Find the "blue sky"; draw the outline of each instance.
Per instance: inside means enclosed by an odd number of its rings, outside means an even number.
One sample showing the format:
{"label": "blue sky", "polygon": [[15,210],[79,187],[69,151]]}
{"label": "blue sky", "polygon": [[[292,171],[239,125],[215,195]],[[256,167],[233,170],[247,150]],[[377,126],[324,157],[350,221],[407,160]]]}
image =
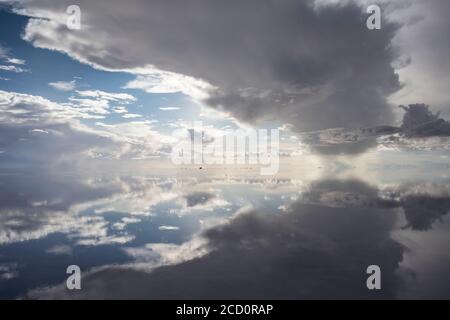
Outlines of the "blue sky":
{"label": "blue sky", "polygon": [[[199,105],[187,96],[179,92],[169,93],[150,93],[137,89],[124,89],[125,85],[134,79],[134,75],[124,72],[111,72],[99,70],[79,62],[60,52],[35,47],[29,42],[22,39],[22,35],[28,21],[27,17],[21,16],[4,9],[0,11],[0,19],[3,25],[9,27],[0,29],[0,44],[8,51],[8,55],[27,62],[21,67],[27,71],[18,73],[0,70],[0,77],[9,79],[0,81],[0,89],[20,93],[41,96],[58,103],[67,103],[70,98],[76,96],[75,90],[86,91],[98,90],[111,93],[124,93],[132,95],[136,100],[126,105],[127,113],[142,115],[131,120],[158,120],[159,124],[155,124],[161,131],[170,132],[174,127],[167,127],[168,122],[175,122],[179,119],[186,121],[193,121],[197,119],[201,111]],[[104,116],[104,119],[84,120],[85,124],[92,125],[99,121],[109,124],[131,121],[123,118],[123,113],[111,113]],[[75,82],[75,89],[66,91],[59,90],[48,84],[57,82]],[[218,123],[223,126],[233,124],[226,121]]]}

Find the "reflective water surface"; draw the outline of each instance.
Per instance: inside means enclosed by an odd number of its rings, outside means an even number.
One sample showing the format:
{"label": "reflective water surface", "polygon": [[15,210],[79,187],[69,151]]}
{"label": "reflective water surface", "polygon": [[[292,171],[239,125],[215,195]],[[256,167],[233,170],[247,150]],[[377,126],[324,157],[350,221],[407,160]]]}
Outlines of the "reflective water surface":
{"label": "reflective water surface", "polygon": [[[415,157],[412,163],[408,154],[365,160],[363,166],[356,162],[345,165],[331,159],[313,164],[307,162],[303,168],[293,167],[270,179],[257,174],[249,168],[230,171],[190,168],[175,170],[143,170],[133,173],[117,170],[50,172],[43,170],[2,170],[0,177],[0,298],[113,298],[163,299],[182,298],[276,299],[351,298],[375,299],[422,298],[450,298],[450,281],[448,275],[450,268],[450,224],[447,214],[450,209],[450,176],[447,156],[429,154]],[[68,291],[65,286],[67,265],[78,264],[83,272],[82,291]],[[378,265],[381,269],[382,290],[368,290],[366,286],[368,265]]]}

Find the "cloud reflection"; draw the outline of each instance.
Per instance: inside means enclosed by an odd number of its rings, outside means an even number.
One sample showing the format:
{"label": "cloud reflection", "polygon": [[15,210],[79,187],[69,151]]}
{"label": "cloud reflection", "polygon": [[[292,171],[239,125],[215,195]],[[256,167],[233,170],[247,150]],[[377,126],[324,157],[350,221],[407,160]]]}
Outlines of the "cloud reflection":
{"label": "cloud reflection", "polygon": [[[84,298],[93,299],[104,298],[171,299],[175,298],[186,299],[282,299],[341,298],[393,298],[400,282],[396,274],[406,248],[389,236],[395,226],[396,218],[390,206],[374,205],[377,194],[376,190],[359,182],[341,182],[331,181],[312,186],[306,201],[298,200],[290,205],[286,213],[278,214],[265,214],[255,211],[250,211],[240,214],[228,222],[206,230],[201,237],[206,240],[209,253],[194,255],[189,261],[172,259],[172,264],[149,271],[144,271],[131,267],[114,267],[91,273],[84,278],[84,290],[76,293],[68,292],[58,287],[31,292],[29,298]],[[383,271],[383,290],[379,292],[368,291],[365,284],[366,276],[365,269],[372,264],[380,265]],[[353,206],[331,205],[324,191],[324,187],[340,188],[345,199],[349,199]],[[306,203],[319,199],[320,204]],[[349,194],[360,194],[360,197],[349,197]],[[334,194],[333,200],[341,196]],[[204,245],[197,248],[205,250]],[[144,252],[140,251],[141,260]],[[153,250],[147,250],[154,255]]]}
{"label": "cloud reflection", "polygon": [[[438,220],[442,220],[450,209],[450,180],[442,179],[431,182],[411,182],[400,184],[371,185],[356,179],[324,179],[307,183],[283,178],[269,182],[256,179],[240,180],[209,178],[201,180],[188,178],[181,180],[151,176],[86,178],[82,176],[58,176],[43,172],[39,175],[4,175],[0,177],[2,191],[0,239],[3,245],[43,238],[55,233],[65,234],[72,244],[56,243],[45,250],[48,255],[72,257],[77,246],[91,247],[117,245],[131,260],[125,264],[112,266],[100,265],[85,271],[82,292],[67,292],[62,285],[31,290],[25,295],[29,298],[148,299],[196,298],[245,299],[309,299],[320,298],[343,299],[365,299],[396,298],[405,285],[405,274],[409,274],[402,263],[410,249],[395,235],[400,230],[423,231],[430,230]],[[366,267],[373,264],[379,265],[383,273],[383,290],[375,292],[366,289]],[[180,219],[194,217],[198,227],[185,236],[185,240],[174,241],[174,235],[185,232]],[[160,241],[144,242],[139,232],[160,232]],[[246,192],[248,201],[234,207],[242,192],[240,188]],[[5,270],[6,274],[18,274],[16,270]],[[233,186],[231,194],[224,191],[227,187]],[[156,218],[153,228],[148,222]],[[7,266],[17,265],[11,260]],[[161,220],[163,214],[170,220]]]}

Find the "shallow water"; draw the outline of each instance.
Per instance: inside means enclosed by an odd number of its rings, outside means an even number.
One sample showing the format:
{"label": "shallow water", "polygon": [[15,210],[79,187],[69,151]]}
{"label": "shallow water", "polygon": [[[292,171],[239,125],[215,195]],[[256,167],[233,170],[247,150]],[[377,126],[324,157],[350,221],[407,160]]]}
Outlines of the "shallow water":
{"label": "shallow water", "polygon": [[[447,275],[450,268],[450,224],[447,213],[450,209],[450,179],[446,156],[427,155],[415,157],[414,163],[398,160],[399,155],[365,162],[364,167],[322,163],[307,170],[289,170],[269,180],[247,168],[224,172],[205,168],[201,171],[191,168],[176,171],[140,170],[135,173],[105,170],[94,173],[82,170],[55,174],[42,170],[2,170],[0,180],[0,298],[188,298],[308,299],[313,298],[450,298],[450,281]],[[77,264],[82,270],[82,291],[66,290],[66,267]],[[368,265],[378,265],[381,270],[381,290],[367,290]]]}

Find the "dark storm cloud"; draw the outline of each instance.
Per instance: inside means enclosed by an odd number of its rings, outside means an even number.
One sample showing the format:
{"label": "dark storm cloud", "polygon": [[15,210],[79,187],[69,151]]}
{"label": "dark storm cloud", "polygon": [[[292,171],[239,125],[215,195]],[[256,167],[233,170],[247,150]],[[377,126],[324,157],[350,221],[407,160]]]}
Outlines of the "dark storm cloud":
{"label": "dark storm cloud", "polygon": [[392,65],[397,56],[391,42],[399,27],[385,19],[381,30],[371,31],[366,28],[366,9],[353,2],[338,5],[316,6],[313,1],[236,1],[179,0],[170,2],[160,0],[146,1],[79,1],[83,16],[82,30],[74,32],[55,22],[57,16],[64,21],[64,11],[71,1],[60,1],[37,0],[23,2],[27,14],[53,18],[52,22],[32,20],[26,29],[25,38],[37,46],[64,51],[81,61],[112,70],[143,68],[152,65],[158,68],[203,79],[217,87],[206,101],[211,107],[231,112],[238,119],[252,123],[268,120],[293,124],[296,131],[315,130],[339,127],[362,127],[391,123],[391,112],[385,97],[401,88],[398,78]]}
{"label": "dark storm cloud", "polygon": [[439,113],[435,114],[429,110],[429,106],[422,104],[411,104],[408,106],[399,106],[405,110],[405,115],[404,115],[401,128],[404,135],[408,137],[421,137],[450,136],[450,122],[447,121],[439,117]]}
{"label": "dark storm cloud", "polygon": [[345,154],[354,155],[360,154],[370,149],[378,146],[377,137],[401,132],[400,128],[385,126],[379,126],[379,127],[359,129],[346,129],[342,128],[336,129],[330,129],[299,134],[303,143],[308,144],[313,151],[325,155]]}
{"label": "dark storm cloud", "polygon": [[[310,145],[313,150],[321,154],[359,154],[364,152],[379,145],[390,145],[396,147],[401,147],[400,142],[405,142],[413,147],[415,139],[422,139],[423,143],[420,148],[427,149],[427,138],[446,137],[450,137],[450,122],[440,117],[440,113],[434,113],[430,110],[428,105],[422,104],[411,104],[407,106],[398,106],[405,111],[403,117],[401,127],[387,126],[379,126],[370,128],[356,129],[331,129],[305,133],[301,134],[302,141]],[[437,146],[443,148],[448,148],[449,142],[444,140]],[[376,141],[380,136],[385,138],[380,141]]]}

